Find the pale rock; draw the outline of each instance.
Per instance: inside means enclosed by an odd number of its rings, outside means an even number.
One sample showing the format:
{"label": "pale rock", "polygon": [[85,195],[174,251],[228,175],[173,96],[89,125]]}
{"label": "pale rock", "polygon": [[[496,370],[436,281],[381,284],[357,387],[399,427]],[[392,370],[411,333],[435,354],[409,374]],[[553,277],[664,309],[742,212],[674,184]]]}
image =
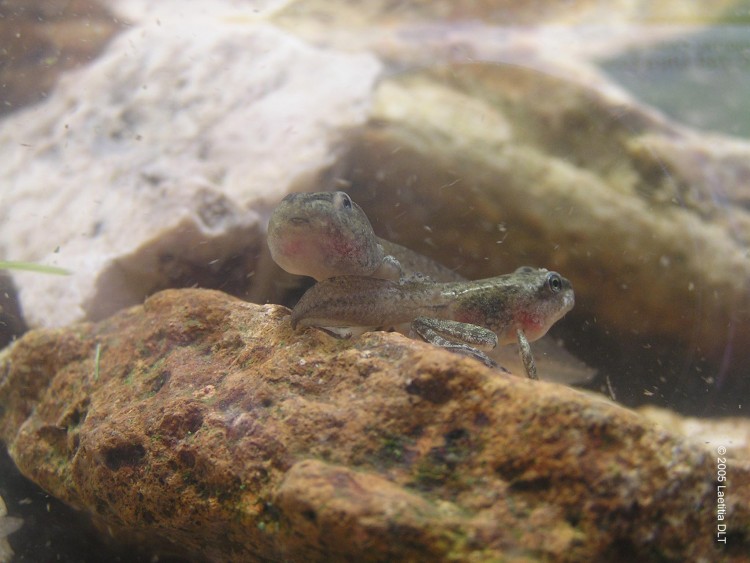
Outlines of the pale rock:
{"label": "pale rock", "polygon": [[[100,319],[160,288],[201,282],[201,272],[226,273],[240,279],[252,274],[268,208],[288,191],[303,188],[334,162],[340,133],[366,120],[370,94],[381,67],[374,57],[318,49],[264,23],[249,6],[235,2],[215,3],[210,11],[192,4],[165,4],[139,12],[139,2],[126,2],[120,8],[134,25],[112,41],[101,57],[89,66],[65,76],[46,101],[9,116],[0,123],[0,150],[6,182],[0,198],[0,256],[6,259],[36,261],[72,270],[70,278],[14,273],[26,319],[33,326],[57,326],[85,318]],[[221,276],[214,276],[207,285],[221,283]]]}

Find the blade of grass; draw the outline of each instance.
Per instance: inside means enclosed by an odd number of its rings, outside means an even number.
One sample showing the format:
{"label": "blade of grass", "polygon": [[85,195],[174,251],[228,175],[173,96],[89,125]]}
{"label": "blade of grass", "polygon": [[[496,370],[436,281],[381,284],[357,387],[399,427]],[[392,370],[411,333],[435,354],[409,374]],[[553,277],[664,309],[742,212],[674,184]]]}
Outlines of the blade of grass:
{"label": "blade of grass", "polygon": [[95,360],[94,358],[95,363],[94,370],[94,382],[98,381],[99,377],[100,356],[101,350],[101,343],[97,343],[95,351]]}
{"label": "blade of grass", "polygon": [[5,269],[30,271],[34,272],[58,275],[71,275],[72,272],[63,268],[53,266],[49,266],[30,262],[10,261],[0,261],[0,270]]}

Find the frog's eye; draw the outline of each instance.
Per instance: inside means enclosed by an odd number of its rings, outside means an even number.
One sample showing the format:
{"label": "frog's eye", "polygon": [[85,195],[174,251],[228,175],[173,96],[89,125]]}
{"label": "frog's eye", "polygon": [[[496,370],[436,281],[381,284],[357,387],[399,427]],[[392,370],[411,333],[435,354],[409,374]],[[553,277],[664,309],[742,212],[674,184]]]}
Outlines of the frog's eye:
{"label": "frog's eye", "polygon": [[563,287],[562,279],[560,275],[552,271],[547,277],[547,287],[554,293],[561,291]]}
{"label": "frog's eye", "polygon": [[339,203],[341,208],[348,210],[352,209],[353,203],[350,197],[344,192],[337,192]]}

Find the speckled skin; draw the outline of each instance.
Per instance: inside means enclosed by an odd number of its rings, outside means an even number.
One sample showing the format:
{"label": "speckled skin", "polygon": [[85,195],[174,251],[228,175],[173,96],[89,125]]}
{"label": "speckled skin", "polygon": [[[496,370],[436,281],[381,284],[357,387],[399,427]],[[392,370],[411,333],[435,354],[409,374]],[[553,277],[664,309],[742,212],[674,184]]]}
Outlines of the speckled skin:
{"label": "speckled skin", "polygon": [[370,278],[354,277],[332,278],[319,283],[305,293],[292,312],[292,326],[317,326],[341,334],[340,328],[348,330],[353,334],[367,330],[389,328],[423,317],[455,321],[483,327],[495,333],[500,344],[508,344],[516,341],[519,328],[531,342],[544,335],[551,326],[574,306],[574,294],[570,281],[549,270],[523,267],[510,274],[469,282],[438,283],[427,281],[405,281],[398,283]]}
{"label": "speckled skin", "polygon": [[287,195],[271,215],[268,227],[268,244],[274,261],[289,273],[311,276],[318,281],[336,276],[355,275],[397,280],[402,273],[406,277],[419,273],[438,281],[460,281],[464,278],[430,259],[406,248],[376,236],[367,217],[361,208],[344,192],[323,192],[319,193],[297,193]]}

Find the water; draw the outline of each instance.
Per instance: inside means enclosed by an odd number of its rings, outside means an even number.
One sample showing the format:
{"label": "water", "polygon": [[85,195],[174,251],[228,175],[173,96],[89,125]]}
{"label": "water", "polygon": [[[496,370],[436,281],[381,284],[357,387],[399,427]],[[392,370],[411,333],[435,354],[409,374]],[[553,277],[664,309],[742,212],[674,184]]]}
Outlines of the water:
{"label": "water", "polygon": [[[269,262],[262,231],[270,210],[287,191],[344,188],[364,208],[379,235],[431,256],[471,279],[509,272],[522,265],[548,267],[573,280],[577,307],[551,330],[552,350],[559,342],[572,357],[559,364],[573,373],[597,374],[585,387],[631,407],[654,405],[679,413],[708,417],[744,416],[750,396],[750,266],[750,144],[750,33],[742,21],[743,5],[717,25],[656,28],[625,13],[628,27],[597,22],[570,27],[571,15],[554,10],[552,25],[535,28],[526,13],[518,16],[521,25],[505,27],[508,10],[473,13],[448,5],[426,15],[405,5],[363,18],[323,3],[267,18],[270,4],[254,9],[237,3],[172,5],[159,9],[131,0],[103,9],[98,4],[6,3],[0,9],[0,144],[6,169],[0,193],[0,259],[43,263],[72,270],[70,278],[13,272],[14,283],[2,282],[0,342],[6,344],[31,326],[100,317],[167,287],[215,287],[252,301],[294,304],[305,283],[285,276]],[[149,560],[151,555],[109,546],[79,515],[22,478],[7,457],[0,458],[0,495],[25,526],[8,537],[18,560]],[[112,48],[120,54],[99,68]]]}
{"label": "water", "polygon": [[678,121],[698,128],[746,138],[750,137],[750,37],[745,25],[720,25],[706,29],[699,29],[685,37],[646,49],[634,49],[601,63],[603,69],[642,101],[660,109]]}

